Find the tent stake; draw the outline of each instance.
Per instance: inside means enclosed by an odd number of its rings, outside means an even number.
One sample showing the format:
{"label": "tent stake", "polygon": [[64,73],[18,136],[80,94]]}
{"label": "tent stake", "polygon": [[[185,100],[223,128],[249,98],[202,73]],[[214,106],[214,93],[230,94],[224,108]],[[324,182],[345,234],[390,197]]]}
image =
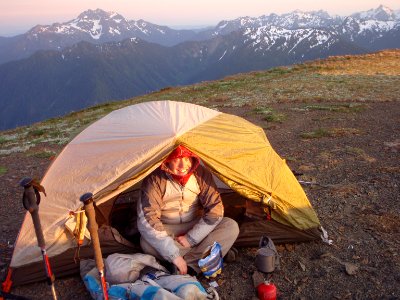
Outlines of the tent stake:
{"label": "tent stake", "polygon": [[100,276],[104,299],[108,300],[107,287],[104,274],[104,264],[102,256],[99,238],[98,233],[98,225],[96,221],[94,205],[93,204],[93,193],[85,193],[80,197],[80,201],[83,202],[86,215],[88,219],[88,227],[91,237],[92,244],[94,252],[95,260],[98,271]]}
{"label": "tent stake", "polygon": [[54,283],[55,277],[51,270],[49,259],[47,254],[46,249],[45,241],[41,225],[39,215],[39,209],[40,197],[39,190],[45,194],[44,188],[38,183],[31,178],[25,178],[20,182],[20,186],[24,187],[23,200],[22,198],[24,208],[31,214],[32,219],[39,247],[40,247],[44,264],[47,280],[47,281],[51,288],[52,295],[54,300],[57,300],[57,296]]}

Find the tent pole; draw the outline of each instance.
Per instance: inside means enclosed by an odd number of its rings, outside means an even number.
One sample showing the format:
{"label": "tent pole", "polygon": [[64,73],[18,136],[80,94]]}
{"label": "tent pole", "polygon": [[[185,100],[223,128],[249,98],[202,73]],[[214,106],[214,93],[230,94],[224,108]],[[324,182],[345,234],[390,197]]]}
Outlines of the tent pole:
{"label": "tent pole", "polygon": [[99,238],[98,233],[98,225],[96,221],[95,211],[93,203],[93,193],[85,193],[80,197],[80,201],[83,202],[86,215],[88,219],[88,227],[91,237],[92,244],[94,252],[95,260],[98,271],[100,276],[104,299],[108,300],[107,287],[104,274],[104,264],[102,256]]}
{"label": "tent pole", "polygon": [[52,295],[54,300],[57,300],[57,296],[54,283],[55,277],[51,270],[50,264],[46,249],[45,241],[40,221],[39,214],[39,210],[40,196],[39,191],[43,192],[46,195],[43,187],[37,182],[31,178],[25,178],[20,182],[20,186],[24,187],[23,200],[22,198],[24,208],[31,214],[32,219],[39,247],[40,247],[44,264],[47,280],[47,281],[51,288]]}

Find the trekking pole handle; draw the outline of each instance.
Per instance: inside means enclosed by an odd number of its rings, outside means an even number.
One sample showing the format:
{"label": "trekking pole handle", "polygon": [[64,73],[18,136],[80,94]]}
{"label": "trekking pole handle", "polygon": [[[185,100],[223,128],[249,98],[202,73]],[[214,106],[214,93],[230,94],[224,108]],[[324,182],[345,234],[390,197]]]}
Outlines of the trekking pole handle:
{"label": "trekking pole handle", "polygon": [[22,198],[24,208],[31,214],[32,219],[34,226],[35,231],[38,242],[38,246],[43,249],[45,248],[45,242],[43,232],[41,226],[39,215],[39,205],[38,207],[39,200],[37,197],[38,192],[35,191],[32,185],[33,179],[28,177],[21,180],[20,184],[24,189],[23,200]]}
{"label": "trekking pole handle", "polygon": [[93,193],[85,193],[80,197],[80,201],[83,202],[86,215],[88,219],[88,229],[90,233],[93,247],[96,265],[99,271],[99,272],[104,270],[104,265],[102,257],[99,238],[98,233],[98,225],[96,221],[94,205],[93,204]]}
{"label": "trekking pole handle", "polygon": [[38,183],[31,178],[28,177],[21,180],[20,184],[24,189],[22,201],[24,207],[31,215],[39,247],[41,248],[42,256],[44,262],[47,281],[51,288],[53,300],[57,300],[57,296],[54,285],[55,277],[51,270],[49,259],[46,250],[44,235],[43,233],[39,216],[39,210],[40,196],[39,191],[45,192],[43,187]]}

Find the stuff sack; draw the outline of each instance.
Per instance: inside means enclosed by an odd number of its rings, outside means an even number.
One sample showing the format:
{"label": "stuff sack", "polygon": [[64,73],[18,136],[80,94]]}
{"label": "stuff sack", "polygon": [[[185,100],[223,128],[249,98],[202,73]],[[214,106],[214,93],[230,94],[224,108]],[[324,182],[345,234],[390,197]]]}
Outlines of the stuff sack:
{"label": "stuff sack", "polygon": [[[152,284],[138,280],[132,283],[117,284],[109,286],[107,290],[108,292],[108,300],[131,300],[133,299],[138,300],[180,300],[184,299],[177,296],[161,287],[152,285]],[[98,273],[97,268],[93,268],[90,272],[85,275],[83,279],[86,287],[89,292],[91,296],[94,300],[103,300],[104,298],[99,276]]]}
{"label": "stuff sack", "polygon": [[[183,299],[159,286],[139,280],[134,281],[136,282],[111,285],[107,284],[107,291],[109,300],[155,300],[181,300]],[[86,288],[94,300],[103,300],[104,298],[103,292],[97,268],[93,267],[89,272],[85,273],[89,265],[94,265],[94,260],[88,260],[89,261],[81,265],[81,274]]]}
{"label": "stuff sack", "polygon": [[126,299],[155,300],[181,300],[183,299],[161,287],[150,283],[138,280],[133,283],[129,283],[117,285],[121,288],[124,288],[129,298]]}
{"label": "stuff sack", "polygon": [[[120,276],[117,277],[125,281],[127,277],[135,278],[139,275],[139,279],[129,282],[114,284],[107,283],[108,296],[110,300],[129,300],[134,299],[151,300],[180,300],[184,299],[199,300],[203,300],[207,299],[207,293],[195,277],[188,275],[170,275],[167,271],[161,270],[152,266],[148,266],[149,260],[153,265],[153,259],[158,264],[153,256],[145,255],[152,257],[147,261],[148,257],[144,257],[143,268],[139,270],[140,276],[136,271],[124,277]],[[104,298],[99,275],[94,260],[89,259],[87,260],[82,260],[80,266],[81,276],[87,289],[94,300],[103,300]],[[119,264],[113,264],[113,268],[119,267]],[[111,258],[108,263],[114,262]],[[118,257],[121,258],[121,256],[114,256],[114,258]]]}
{"label": "stuff sack", "polygon": [[105,278],[107,282],[111,284],[130,283],[135,282],[139,278],[141,270],[145,267],[151,267],[158,270],[167,271],[165,268],[156,261],[155,257],[147,254],[138,253],[132,254],[122,254],[117,253],[109,255],[104,261],[105,269]]}
{"label": "stuff sack", "polygon": [[[104,298],[103,292],[98,271],[96,267],[95,267],[83,276],[83,280],[86,288],[89,292],[91,296],[94,300],[103,300]],[[117,285],[107,287],[109,300],[128,300],[133,298],[130,298],[126,289]]]}
{"label": "stuff sack", "polygon": [[199,300],[203,300],[207,299],[207,292],[196,278],[189,275],[171,275],[167,273],[160,271],[149,271],[141,277],[141,281],[149,283],[155,286],[159,286],[165,289],[170,291],[180,298],[183,299]]}

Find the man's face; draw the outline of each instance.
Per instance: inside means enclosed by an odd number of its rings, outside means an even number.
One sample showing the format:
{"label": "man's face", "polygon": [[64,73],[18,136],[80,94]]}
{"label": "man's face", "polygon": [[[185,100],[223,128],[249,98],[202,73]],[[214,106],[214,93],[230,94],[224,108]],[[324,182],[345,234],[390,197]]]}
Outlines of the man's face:
{"label": "man's face", "polygon": [[176,175],[182,176],[187,174],[191,168],[192,164],[191,159],[190,157],[185,157],[181,158],[176,158],[168,162],[168,166],[172,173]]}

